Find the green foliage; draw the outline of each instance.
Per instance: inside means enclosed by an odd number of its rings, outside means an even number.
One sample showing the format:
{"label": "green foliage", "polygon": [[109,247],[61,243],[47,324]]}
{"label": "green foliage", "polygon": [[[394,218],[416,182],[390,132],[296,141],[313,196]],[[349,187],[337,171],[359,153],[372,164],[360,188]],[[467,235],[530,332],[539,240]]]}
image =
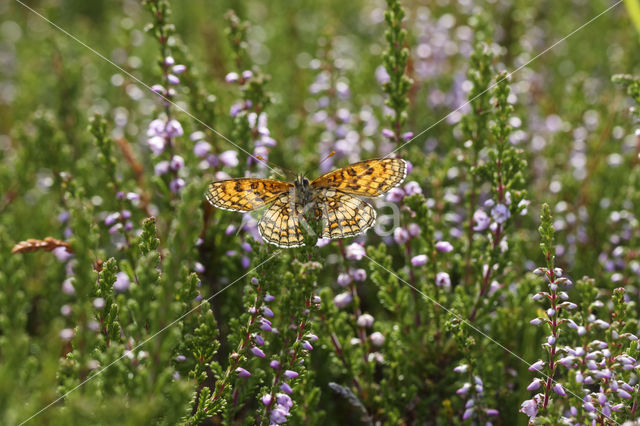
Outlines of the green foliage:
{"label": "green foliage", "polygon": [[[566,39],[562,38],[610,6],[600,2],[501,3],[324,1],[299,4],[282,0],[95,2],[65,1],[29,5],[96,52],[75,41],[15,1],[0,6],[0,424],[311,424],[620,424],[638,419],[638,289],[640,285],[640,169],[638,161],[638,125],[640,121],[640,64],[632,23],[618,6]],[[207,182],[233,177],[283,178],[267,159],[298,172],[337,167],[361,160],[401,155],[410,168],[405,182],[376,203],[377,225],[362,237],[328,241],[320,237],[323,227],[312,208],[305,212],[304,247],[278,248],[262,243],[256,224],[262,214],[225,212],[207,204]]]}

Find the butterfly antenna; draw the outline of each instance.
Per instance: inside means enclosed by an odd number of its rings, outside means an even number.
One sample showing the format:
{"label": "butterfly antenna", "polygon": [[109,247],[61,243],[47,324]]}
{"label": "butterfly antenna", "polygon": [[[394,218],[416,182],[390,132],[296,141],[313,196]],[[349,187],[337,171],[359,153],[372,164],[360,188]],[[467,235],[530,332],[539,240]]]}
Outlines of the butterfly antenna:
{"label": "butterfly antenna", "polygon": [[[332,151],[324,158],[318,163],[318,167],[323,163],[329,159],[329,158],[333,157],[336,153],[335,151]],[[303,174],[306,175],[308,174],[310,170],[308,170]]]}
{"label": "butterfly antenna", "polygon": [[273,167],[278,170],[283,171],[287,178],[292,178],[296,176],[294,172],[289,169],[280,166],[276,164],[271,161],[267,160],[263,157],[259,155],[256,155],[255,158]]}

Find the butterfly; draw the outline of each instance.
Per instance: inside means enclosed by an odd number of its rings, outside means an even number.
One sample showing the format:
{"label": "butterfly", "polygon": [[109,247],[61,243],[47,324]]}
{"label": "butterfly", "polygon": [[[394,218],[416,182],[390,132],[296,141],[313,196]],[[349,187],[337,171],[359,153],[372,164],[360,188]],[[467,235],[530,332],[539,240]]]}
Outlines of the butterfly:
{"label": "butterfly", "polygon": [[372,206],[361,198],[379,197],[404,181],[407,173],[407,164],[403,159],[389,158],[362,161],[327,173],[311,181],[300,174],[293,182],[256,178],[245,178],[231,179],[212,182],[208,187],[206,198],[214,206],[224,210],[248,212],[269,205],[258,224],[258,231],[265,242],[282,247],[298,247],[304,245],[304,236],[300,226],[304,223],[304,215],[309,209],[313,209],[315,219],[323,221],[321,234],[322,238],[343,238],[363,233],[375,224],[376,213]]}

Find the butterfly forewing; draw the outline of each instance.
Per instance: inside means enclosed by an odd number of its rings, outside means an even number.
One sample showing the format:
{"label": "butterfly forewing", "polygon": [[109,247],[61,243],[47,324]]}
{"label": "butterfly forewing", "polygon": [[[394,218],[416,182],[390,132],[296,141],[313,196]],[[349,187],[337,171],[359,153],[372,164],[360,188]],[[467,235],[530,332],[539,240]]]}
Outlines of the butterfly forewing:
{"label": "butterfly forewing", "polygon": [[398,185],[403,181],[406,176],[407,167],[405,161],[401,159],[389,158],[387,159],[377,159],[364,161],[352,164],[343,168],[335,170],[317,178],[311,182],[311,186],[315,188],[335,188],[345,193],[366,197],[376,197],[381,195]]}
{"label": "butterfly forewing", "polygon": [[293,188],[293,184],[286,182],[276,180],[255,178],[241,178],[239,179],[232,179],[214,182],[210,184],[206,193],[207,200],[213,205],[222,209],[236,211],[251,211],[262,207],[274,200],[280,195],[287,193]]}

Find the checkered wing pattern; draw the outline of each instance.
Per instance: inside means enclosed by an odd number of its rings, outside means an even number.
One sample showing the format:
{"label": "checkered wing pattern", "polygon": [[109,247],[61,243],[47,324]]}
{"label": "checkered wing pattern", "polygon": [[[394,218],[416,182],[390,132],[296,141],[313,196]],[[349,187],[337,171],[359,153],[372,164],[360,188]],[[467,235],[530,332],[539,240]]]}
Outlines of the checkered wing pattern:
{"label": "checkered wing pattern", "polygon": [[405,161],[401,159],[391,158],[386,159],[376,159],[364,161],[352,164],[343,168],[335,170],[317,178],[311,182],[311,186],[315,188],[334,188],[348,194],[366,197],[377,197],[385,193],[394,187],[399,185],[404,181],[407,171],[407,166]]}
{"label": "checkered wing pattern", "polygon": [[294,186],[292,183],[269,179],[251,178],[241,178],[218,181],[210,184],[206,193],[207,200],[213,205],[221,209],[235,211],[250,211],[263,207],[275,199],[280,195],[288,192]]}
{"label": "checkered wing pattern", "polygon": [[304,237],[300,227],[300,218],[302,218],[303,207],[294,203],[289,193],[279,196],[266,211],[262,217],[258,225],[258,229],[261,236],[266,242],[282,247],[296,247],[303,246]]}
{"label": "checkered wing pattern", "polygon": [[375,224],[376,213],[372,206],[363,200],[357,197],[335,189],[326,189],[318,190],[315,200],[315,212],[316,218],[323,221],[322,238],[343,238],[363,233]]}

